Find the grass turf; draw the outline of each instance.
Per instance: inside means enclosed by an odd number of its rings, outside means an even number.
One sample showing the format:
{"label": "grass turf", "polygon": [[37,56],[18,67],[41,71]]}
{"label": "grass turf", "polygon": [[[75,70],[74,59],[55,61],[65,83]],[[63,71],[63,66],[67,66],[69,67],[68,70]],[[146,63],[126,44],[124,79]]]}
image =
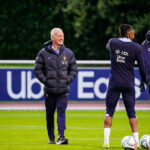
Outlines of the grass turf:
{"label": "grass turf", "polygon": [[[50,150],[48,149],[57,150],[102,150],[103,138],[103,123],[105,112],[103,111],[67,111],[66,115],[67,117],[67,125],[66,136],[69,140],[69,145],[52,145],[48,144],[48,140],[46,126],[45,111],[0,111],[0,150]],[[110,143],[110,150],[121,150],[121,139],[125,136],[132,135],[128,121],[125,111],[118,111],[120,112],[115,112],[112,129],[111,128]],[[137,114],[139,125],[139,131],[140,137],[145,134],[150,134],[150,111],[138,111]],[[55,132],[57,138],[57,125],[55,120],[55,125],[56,127]]]}

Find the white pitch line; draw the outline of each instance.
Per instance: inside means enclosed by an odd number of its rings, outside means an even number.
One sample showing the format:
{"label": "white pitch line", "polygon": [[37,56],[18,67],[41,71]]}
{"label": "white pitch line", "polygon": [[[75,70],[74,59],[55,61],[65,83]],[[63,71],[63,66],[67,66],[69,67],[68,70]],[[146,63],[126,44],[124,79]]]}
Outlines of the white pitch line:
{"label": "white pitch line", "polygon": [[[0,110],[45,110],[45,107],[24,107],[20,106],[16,107],[12,107],[8,106],[9,107],[0,107]],[[105,110],[105,107],[96,107],[92,106],[94,107],[87,106],[89,107],[68,107],[67,110]],[[150,107],[144,107],[140,106],[142,107],[135,107],[135,110],[142,111],[150,110]],[[117,110],[125,110],[125,108],[121,107]]]}
{"label": "white pitch line", "polygon": [[[21,125],[0,125],[0,130],[7,129],[46,129],[46,126],[35,126]],[[99,130],[100,131],[104,129],[102,128],[96,128],[98,127],[94,128],[87,127],[89,128],[85,127],[67,127],[68,130]],[[127,130],[128,132],[128,129],[122,129],[112,128],[112,132],[114,130],[118,130],[123,131],[121,130],[126,131]]]}

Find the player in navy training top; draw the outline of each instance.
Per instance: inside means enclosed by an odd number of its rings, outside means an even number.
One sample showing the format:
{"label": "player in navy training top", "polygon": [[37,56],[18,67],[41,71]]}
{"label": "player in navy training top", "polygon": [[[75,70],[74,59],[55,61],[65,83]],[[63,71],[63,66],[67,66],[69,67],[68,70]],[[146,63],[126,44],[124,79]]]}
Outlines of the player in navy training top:
{"label": "player in navy training top", "polygon": [[110,127],[111,129],[113,115],[118,101],[121,93],[123,99],[129,120],[133,135],[137,142],[139,143],[138,130],[138,125],[137,118],[136,118],[134,106],[135,106],[135,97],[134,76],[134,67],[135,61],[137,61],[139,66],[140,74],[143,81],[146,82],[145,72],[145,68],[143,58],[142,51],[142,47],[138,44],[132,41],[134,38],[134,30],[132,26],[125,24],[123,24],[119,26],[119,30],[120,38],[113,38],[109,40],[107,45],[106,48],[109,49],[110,53],[111,67],[111,76],[110,76],[108,89],[106,97],[106,114],[104,122],[104,148],[109,148],[109,143]]}
{"label": "player in navy training top", "polygon": [[143,42],[142,44],[143,52],[145,66],[147,79],[148,84],[147,82],[149,97],[150,95],[150,29],[146,34],[146,38]]}

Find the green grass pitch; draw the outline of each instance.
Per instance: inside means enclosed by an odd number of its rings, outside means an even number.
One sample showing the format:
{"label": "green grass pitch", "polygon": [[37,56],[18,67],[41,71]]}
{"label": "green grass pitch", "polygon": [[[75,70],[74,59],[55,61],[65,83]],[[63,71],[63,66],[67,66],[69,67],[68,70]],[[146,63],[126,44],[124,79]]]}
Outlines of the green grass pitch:
{"label": "green grass pitch", "polygon": [[[45,111],[0,111],[0,150],[59,150],[102,150],[103,140],[103,123],[105,112],[103,111],[67,111],[66,115],[67,119],[67,129],[65,133],[66,136],[69,140],[69,145],[54,145],[48,144],[48,140],[46,126]],[[121,139],[125,136],[132,135],[127,116],[125,111],[118,111],[120,112],[115,112],[112,129],[111,128],[110,143],[110,150],[121,150]],[[139,126],[139,131],[140,137],[145,134],[150,134],[150,111],[138,111],[137,114]],[[56,139],[57,137],[57,124],[55,121],[55,127]]]}

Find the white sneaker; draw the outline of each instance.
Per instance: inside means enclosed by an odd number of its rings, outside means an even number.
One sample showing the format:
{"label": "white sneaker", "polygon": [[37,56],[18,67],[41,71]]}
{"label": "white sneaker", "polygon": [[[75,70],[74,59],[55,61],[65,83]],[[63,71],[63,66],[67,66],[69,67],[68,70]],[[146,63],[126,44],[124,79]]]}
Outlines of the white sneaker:
{"label": "white sneaker", "polygon": [[65,136],[61,135],[58,137],[57,143],[55,143],[59,145],[62,144],[68,144],[68,139],[65,138]]}
{"label": "white sneaker", "polygon": [[109,143],[104,143],[103,148],[109,148]]}

